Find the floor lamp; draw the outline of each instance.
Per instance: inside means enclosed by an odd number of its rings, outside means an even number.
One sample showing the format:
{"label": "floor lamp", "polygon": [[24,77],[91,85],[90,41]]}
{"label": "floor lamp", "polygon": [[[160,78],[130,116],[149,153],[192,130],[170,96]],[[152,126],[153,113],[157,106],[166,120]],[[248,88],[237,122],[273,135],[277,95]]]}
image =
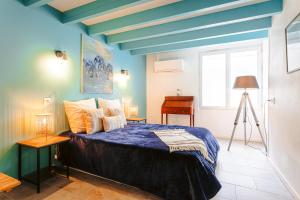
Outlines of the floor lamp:
{"label": "floor lamp", "polygon": [[238,125],[239,118],[242,111],[243,109],[243,114],[244,134],[245,144],[247,144],[246,130],[247,116],[247,104],[249,105],[250,109],[251,112],[255,121],[264,146],[267,153],[267,146],[262,133],[259,122],[249,96],[247,89],[258,89],[259,87],[255,76],[240,76],[236,78],[233,89],[244,89],[244,93],[242,95],[238,110],[236,116],[234,123],[234,127],[232,133],[228,148],[227,150],[229,151],[231,147],[232,141],[233,140],[237,125]]}

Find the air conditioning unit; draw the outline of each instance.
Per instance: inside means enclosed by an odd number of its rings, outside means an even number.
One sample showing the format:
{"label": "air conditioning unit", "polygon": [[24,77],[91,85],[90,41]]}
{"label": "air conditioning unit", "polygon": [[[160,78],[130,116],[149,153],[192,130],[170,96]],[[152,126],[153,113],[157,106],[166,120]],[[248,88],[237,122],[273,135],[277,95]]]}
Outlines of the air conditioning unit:
{"label": "air conditioning unit", "polygon": [[156,61],[154,63],[154,72],[183,72],[184,70],[184,60],[180,59],[176,59],[176,60]]}

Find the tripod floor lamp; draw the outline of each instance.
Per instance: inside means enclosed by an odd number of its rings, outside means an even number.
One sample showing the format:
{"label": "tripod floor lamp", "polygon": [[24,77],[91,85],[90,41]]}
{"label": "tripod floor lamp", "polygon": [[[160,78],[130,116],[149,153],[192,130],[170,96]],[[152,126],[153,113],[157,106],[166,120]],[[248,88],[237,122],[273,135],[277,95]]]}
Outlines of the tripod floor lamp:
{"label": "tripod floor lamp", "polygon": [[249,95],[247,91],[247,89],[258,89],[259,87],[255,76],[240,76],[236,78],[233,89],[244,89],[244,93],[242,95],[238,110],[236,116],[234,123],[234,127],[232,133],[229,145],[227,150],[229,151],[231,147],[232,141],[233,140],[237,125],[238,125],[240,115],[243,109],[243,116],[244,132],[244,136],[245,144],[247,144],[247,134],[246,130],[247,116],[247,105],[249,105],[250,109],[251,112],[255,121],[264,146],[265,148],[266,153],[267,151],[267,146],[265,141],[261,130],[259,121],[258,120],[254,109]]}

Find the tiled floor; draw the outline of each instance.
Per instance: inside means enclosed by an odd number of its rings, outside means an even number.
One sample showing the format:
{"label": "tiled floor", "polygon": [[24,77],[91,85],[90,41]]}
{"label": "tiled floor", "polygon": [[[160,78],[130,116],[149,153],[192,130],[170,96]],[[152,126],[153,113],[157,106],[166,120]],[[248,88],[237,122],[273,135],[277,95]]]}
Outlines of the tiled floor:
{"label": "tiled floor", "polygon": [[[249,147],[245,147],[241,142],[234,142],[230,152],[225,151],[229,142],[224,140],[219,140],[221,147],[216,173],[222,185],[222,189],[213,200],[274,200],[293,199],[277,175],[266,157],[259,151]],[[119,184],[89,175],[78,172],[72,171],[70,181],[60,176],[53,177],[42,184],[40,195],[35,193],[35,188],[32,184],[24,183],[10,193],[0,193],[0,200],[37,200],[41,199],[50,200],[91,200],[95,199],[104,200],[159,200],[160,198],[138,189]]]}
{"label": "tiled floor", "polygon": [[[293,199],[292,195],[288,191],[273,168],[267,157],[260,151],[244,145],[242,142],[234,142],[229,153],[227,150],[228,141],[224,140],[219,140],[221,147],[216,173],[222,185],[222,189],[213,200],[278,200]],[[261,149],[263,149],[261,145],[255,144],[250,145],[255,146]]]}

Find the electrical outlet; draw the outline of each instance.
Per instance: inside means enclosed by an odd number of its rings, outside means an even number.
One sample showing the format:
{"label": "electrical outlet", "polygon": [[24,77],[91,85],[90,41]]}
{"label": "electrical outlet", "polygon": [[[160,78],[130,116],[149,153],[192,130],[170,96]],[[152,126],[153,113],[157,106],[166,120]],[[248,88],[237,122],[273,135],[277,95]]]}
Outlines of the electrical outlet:
{"label": "electrical outlet", "polygon": [[274,104],[275,104],[275,97],[274,97],[270,99],[268,99],[268,102],[270,102]]}
{"label": "electrical outlet", "polygon": [[43,100],[44,105],[47,105],[51,104],[53,99],[50,97],[44,97]]}

